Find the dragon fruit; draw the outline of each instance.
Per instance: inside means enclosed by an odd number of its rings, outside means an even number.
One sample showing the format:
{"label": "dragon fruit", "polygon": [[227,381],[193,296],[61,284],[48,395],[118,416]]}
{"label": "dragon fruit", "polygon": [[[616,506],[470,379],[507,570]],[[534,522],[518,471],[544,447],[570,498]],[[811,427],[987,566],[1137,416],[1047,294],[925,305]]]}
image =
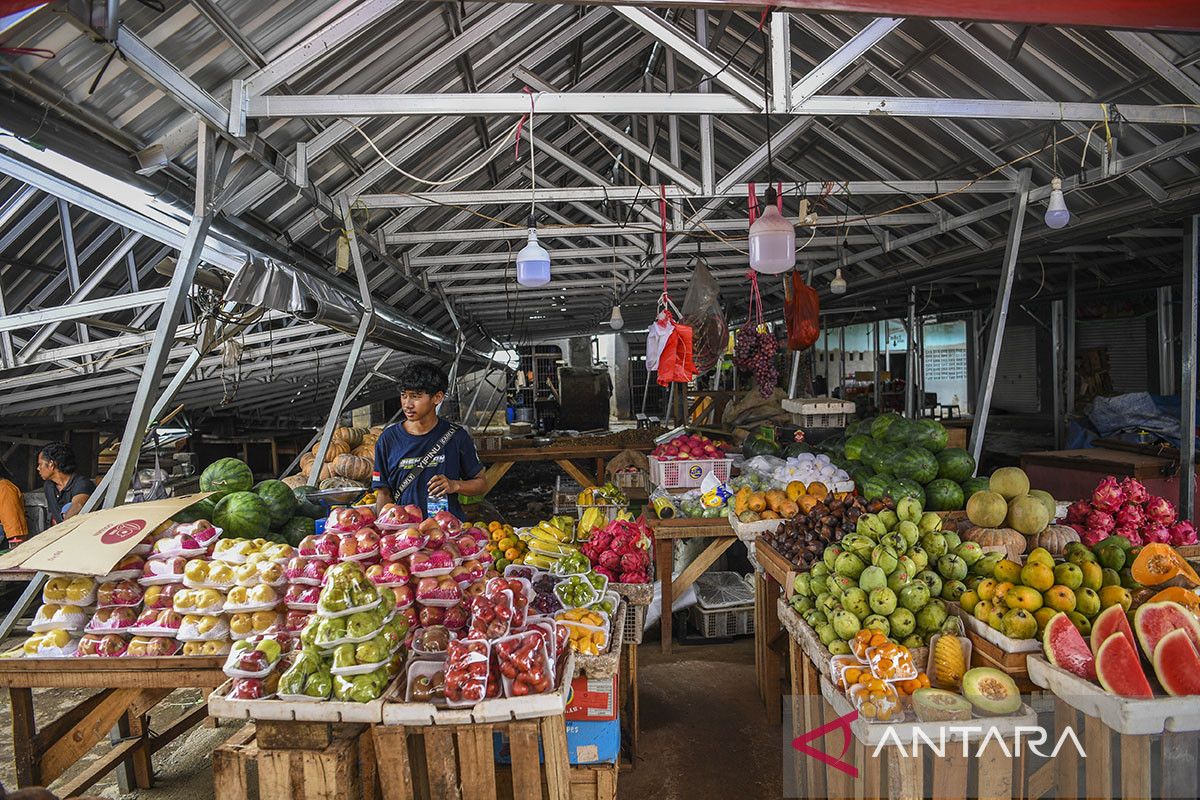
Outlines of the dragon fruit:
{"label": "dragon fruit", "polygon": [[1078,500],[1068,507],[1065,519],[1068,524],[1073,524],[1082,525],[1086,523],[1087,516],[1092,510],[1091,504],[1086,500]]}
{"label": "dragon fruit", "polygon": [[[1113,534],[1125,538],[1134,546],[1140,546],[1145,543],[1140,530],[1134,527],[1121,526],[1114,529]],[[1089,546],[1098,542],[1089,542]]]}
{"label": "dragon fruit", "polygon": [[1132,503],[1128,502],[1117,511],[1115,518],[1117,527],[1131,527],[1139,530],[1145,523],[1145,516],[1141,507]]}
{"label": "dragon fruit", "polygon": [[1170,538],[1170,543],[1174,546],[1193,545],[1198,543],[1197,533],[1191,522],[1185,520],[1177,522],[1169,528]]}
{"label": "dragon fruit", "polygon": [[1126,495],[1126,502],[1141,505],[1146,503],[1149,499],[1150,495],[1146,487],[1137,480],[1131,477],[1127,477],[1121,482],[1120,486]]}
{"label": "dragon fruit", "polygon": [[1093,508],[1101,511],[1114,512],[1126,501],[1125,493],[1114,476],[1106,476],[1097,486],[1093,493],[1092,500]]}
{"label": "dragon fruit", "polygon": [[622,559],[615,551],[606,551],[601,554],[599,560],[599,566],[603,567],[607,570],[612,571],[619,571]]}
{"label": "dragon fruit", "polygon": [[610,582],[614,583],[618,582],[618,576],[616,572],[602,566],[597,566],[592,569],[596,573],[605,576]]}
{"label": "dragon fruit", "polygon": [[650,583],[649,577],[647,572],[626,572],[621,574],[621,583],[642,584]]}
{"label": "dragon fruit", "polygon": [[1170,543],[1170,535],[1169,530],[1166,526],[1160,525],[1151,525],[1143,529],[1142,534],[1145,543]]}
{"label": "dragon fruit", "polygon": [[1092,510],[1088,515],[1085,523],[1088,530],[1092,533],[1098,534],[1102,537],[1111,533],[1115,526],[1115,522],[1112,514],[1101,510]]}
{"label": "dragon fruit", "polygon": [[643,555],[638,553],[628,552],[620,557],[620,565],[622,573],[629,572],[635,572],[644,569],[646,562]]}
{"label": "dragon fruit", "polygon": [[1177,520],[1177,513],[1173,504],[1164,498],[1153,495],[1146,503],[1144,509],[1147,522],[1164,526],[1169,526]]}

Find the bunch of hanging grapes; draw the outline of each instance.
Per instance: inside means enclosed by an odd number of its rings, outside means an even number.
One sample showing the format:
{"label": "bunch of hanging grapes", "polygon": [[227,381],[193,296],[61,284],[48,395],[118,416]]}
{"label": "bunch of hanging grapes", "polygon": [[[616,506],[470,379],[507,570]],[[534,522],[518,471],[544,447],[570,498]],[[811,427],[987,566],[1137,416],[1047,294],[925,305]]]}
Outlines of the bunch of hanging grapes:
{"label": "bunch of hanging grapes", "polygon": [[772,334],[764,330],[759,330],[756,325],[746,324],[735,333],[733,362],[735,366],[751,371],[762,397],[769,397],[777,385],[779,376],[775,358],[779,344]]}

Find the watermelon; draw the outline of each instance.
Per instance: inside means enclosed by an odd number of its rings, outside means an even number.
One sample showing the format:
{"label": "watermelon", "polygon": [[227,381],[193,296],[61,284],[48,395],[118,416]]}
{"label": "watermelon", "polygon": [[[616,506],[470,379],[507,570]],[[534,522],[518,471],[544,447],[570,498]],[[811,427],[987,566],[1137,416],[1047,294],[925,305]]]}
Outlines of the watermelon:
{"label": "watermelon", "polygon": [[947,448],[937,453],[935,457],[938,465],[938,472],[936,477],[949,479],[958,482],[965,481],[973,475],[976,467],[974,460],[968,452],[961,448]]}
{"label": "watermelon", "polygon": [[868,500],[874,500],[882,497],[888,494],[890,487],[890,482],[886,476],[879,475],[875,475],[866,479],[860,486],[861,493]]}
{"label": "watermelon", "polygon": [[313,519],[318,519],[323,517],[327,514],[324,508],[320,503],[309,500],[308,495],[311,492],[315,492],[319,491],[316,486],[308,485],[293,488],[293,494],[297,501],[296,514],[309,517]]}
{"label": "watermelon", "polygon": [[1169,633],[1174,630],[1186,630],[1196,648],[1200,649],[1200,625],[1195,616],[1182,605],[1170,601],[1145,603],[1135,611],[1133,627],[1147,657],[1152,657],[1159,642]]}
{"label": "watermelon", "polygon": [[989,479],[981,477],[972,477],[960,482],[965,499],[969,499],[973,495],[979,492],[990,490],[990,483]]}
{"label": "watermelon", "polygon": [[931,419],[921,419],[912,424],[908,440],[909,446],[922,448],[932,453],[939,452],[946,448],[948,434],[944,426],[938,421]]}
{"label": "watermelon", "polygon": [[1143,671],[1137,652],[1124,636],[1114,635],[1104,641],[1095,655],[1095,668],[1099,682],[1108,692],[1123,697],[1150,699],[1153,693]]}
{"label": "watermelon", "polygon": [[201,492],[216,492],[218,499],[233,492],[245,492],[250,490],[254,484],[253,475],[247,463],[235,458],[222,458],[209,465],[201,474],[199,482]]}
{"label": "watermelon", "polygon": [[757,456],[762,455],[779,456],[779,447],[773,439],[769,438],[761,433],[747,437],[743,445],[742,449],[744,457],[748,459]]}
{"label": "watermelon", "polygon": [[312,518],[304,516],[295,516],[286,521],[280,530],[280,533],[289,545],[297,546],[303,537],[315,534],[315,523]]}
{"label": "watermelon", "polygon": [[851,436],[846,441],[844,449],[846,458],[852,461],[856,461],[860,460],[865,447],[872,442],[871,438],[860,434]]}
{"label": "watermelon", "polygon": [[1122,634],[1128,639],[1131,646],[1136,650],[1137,645],[1123,606],[1116,604],[1105,609],[1093,620],[1090,636],[1090,644],[1093,654],[1097,653],[1101,645],[1110,636],[1114,634]]}
{"label": "watermelon", "polygon": [[865,418],[851,421],[847,426],[845,431],[847,436],[865,435],[869,437],[871,433],[871,424],[875,418]]}
{"label": "watermelon", "polygon": [[905,446],[915,423],[904,418],[900,417],[892,422],[888,427],[885,433],[884,439],[889,443],[901,446]]}
{"label": "watermelon", "polygon": [[902,451],[898,446],[886,443],[876,444],[871,453],[871,458],[867,463],[879,474],[893,475],[896,460]]}
{"label": "watermelon", "polygon": [[928,483],[925,487],[925,492],[928,505],[925,510],[936,511],[949,511],[962,509],[964,505],[964,497],[963,492],[959,485],[951,480],[938,478]]}
{"label": "watermelon", "polygon": [[893,412],[889,412],[881,415],[873,420],[870,432],[872,437],[877,440],[884,440],[888,430],[895,421],[903,419],[899,415]]}
{"label": "watermelon", "polygon": [[806,453],[811,453],[812,449],[809,445],[803,442],[791,442],[783,449],[782,457],[787,458],[794,458]]}
{"label": "watermelon", "polygon": [[258,483],[253,490],[266,504],[270,515],[270,528],[276,531],[296,513],[297,501],[291,488],[279,480],[269,479]]}
{"label": "watermelon", "polygon": [[1046,657],[1049,662],[1082,678],[1093,681],[1097,679],[1094,655],[1080,633],[1066,613],[1060,612],[1053,616],[1046,625],[1043,636],[1043,647]]}
{"label": "watermelon", "polygon": [[1186,630],[1177,630],[1166,635],[1158,644],[1153,656],[1152,662],[1160,683],[1166,692],[1173,696],[1191,696],[1200,695],[1200,656]]}
{"label": "watermelon", "polygon": [[230,538],[257,538],[266,533],[270,525],[270,512],[266,502],[252,491],[237,491],[226,495],[216,504],[213,523],[224,530],[224,535]]}
{"label": "watermelon", "polygon": [[892,472],[896,477],[910,479],[923,485],[937,478],[938,464],[933,455],[923,448],[911,447],[902,451],[893,461]]}
{"label": "watermelon", "polygon": [[213,517],[216,501],[215,497],[209,497],[199,501],[176,513],[172,518],[176,522],[185,523],[194,522],[198,520],[203,519],[211,521]]}
{"label": "watermelon", "polygon": [[905,497],[911,497],[917,499],[923,508],[926,504],[926,498],[924,490],[921,485],[910,479],[898,478],[890,483],[888,494],[894,499],[898,501]]}

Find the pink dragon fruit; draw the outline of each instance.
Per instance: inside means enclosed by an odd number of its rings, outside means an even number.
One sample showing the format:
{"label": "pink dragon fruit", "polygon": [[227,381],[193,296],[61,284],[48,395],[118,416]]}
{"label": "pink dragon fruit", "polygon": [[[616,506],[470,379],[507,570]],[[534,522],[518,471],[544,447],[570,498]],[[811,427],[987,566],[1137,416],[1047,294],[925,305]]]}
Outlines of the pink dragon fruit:
{"label": "pink dragon fruit", "polygon": [[1131,527],[1139,530],[1145,523],[1145,516],[1141,507],[1132,503],[1128,502],[1117,511],[1115,518],[1117,527]]}
{"label": "pink dragon fruit", "polygon": [[620,582],[634,584],[643,584],[650,583],[650,581],[647,573],[643,571],[637,572],[626,572],[622,573]]}
{"label": "pink dragon fruit", "polygon": [[1170,542],[1170,535],[1169,530],[1166,526],[1160,525],[1150,525],[1142,530],[1142,536],[1145,543],[1162,543],[1166,544]]}
{"label": "pink dragon fruit", "polygon": [[612,541],[612,534],[605,530],[601,529],[593,532],[593,533],[587,544],[594,546],[597,552],[602,552],[607,549]]}
{"label": "pink dragon fruit", "polygon": [[1088,515],[1092,510],[1091,504],[1086,500],[1078,500],[1068,507],[1065,519],[1068,524],[1077,524],[1081,525],[1085,524]]}
{"label": "pink dragon fruit", "polygon": [[620,566],[622,572],[637,572],[644,569],[645,562],[642,556],[638,553],[631,552],[625,554],[620,557]]}
{"label": "pink dragon fruit", "polygon": [[1125,502],[1125,493],[1114,476],[1107,476],[1101,481],[1093,492],[1092,501],[1093,508],[1101,511],[1114,512]]}
{"label": "pink dragon fruit", "polygon": [[617,571],[620,567],[622,558],[612,551],[606,551],[601,554],[599,560],[599,565],[610,571]]}
{"label": "pink dragon fruit", "polygon": [[1164,498],[1156,496],[1151,496],[1144,507],[1147,522],[1165,526],[1173,524],[1177,518],[1177,513],[1173,504]]}
{"label": "pink dragon fruit", "polygon": [[1191,522],[1185,520],[1177,522],[1169,528],[1170,538],[1170,543],[1174,546],[1193,545],[1198,543],[1197,533]]}
{"label": "pink dragon fruit", "polygon": [[1102,537],[1109,534],[1113,530],[1116,525],[1112,514],[1101,510],[1093,510],[1088,515],[1086,522],[1086,527],[1090,532],[1099,534]]}
{"label": "pink dragon fruit", "polygon": [[1146,503],[1149,499],[1150,495],[1146,487],[1137,480],[1131,477],[1127,477],[1121,482],[1120,486],[1126,495],[1126,502],[1141,505]]}
{"label": "pink dragon fruit", "polygon": [[598,574],[603,575],[610,581],[614,583],[618,582],[618,575],[613,571],[602,566],[597,566],[592,569]]}
{"label": "pink dragon fruit", "polygon": [[[1129,541],[1135,546],[1141,546],[1144,542],[1142,535],[1139,529],[1135,527],[1124,526],[1120,526],[1113,530],[1113,535],[1121,536]],[[1093,545],[1098,542],[1090,542],[1089,546]]]}

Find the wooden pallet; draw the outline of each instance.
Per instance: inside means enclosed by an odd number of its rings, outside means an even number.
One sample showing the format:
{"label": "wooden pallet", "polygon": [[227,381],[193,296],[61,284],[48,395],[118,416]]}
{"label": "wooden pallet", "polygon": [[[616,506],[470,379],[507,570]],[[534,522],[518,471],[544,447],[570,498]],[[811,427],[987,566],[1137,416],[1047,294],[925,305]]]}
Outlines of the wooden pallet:
{"label": "wooden pallet", "polygon": [[246,726],[213,752],[214,800],[243,800],[251,795],[251,765],[255,767],[258,800],[291,800],[299,797],[326,800],[376,800],[378,793],[375,756],[366,725],[331,725],[323,723],[262,723]]}

